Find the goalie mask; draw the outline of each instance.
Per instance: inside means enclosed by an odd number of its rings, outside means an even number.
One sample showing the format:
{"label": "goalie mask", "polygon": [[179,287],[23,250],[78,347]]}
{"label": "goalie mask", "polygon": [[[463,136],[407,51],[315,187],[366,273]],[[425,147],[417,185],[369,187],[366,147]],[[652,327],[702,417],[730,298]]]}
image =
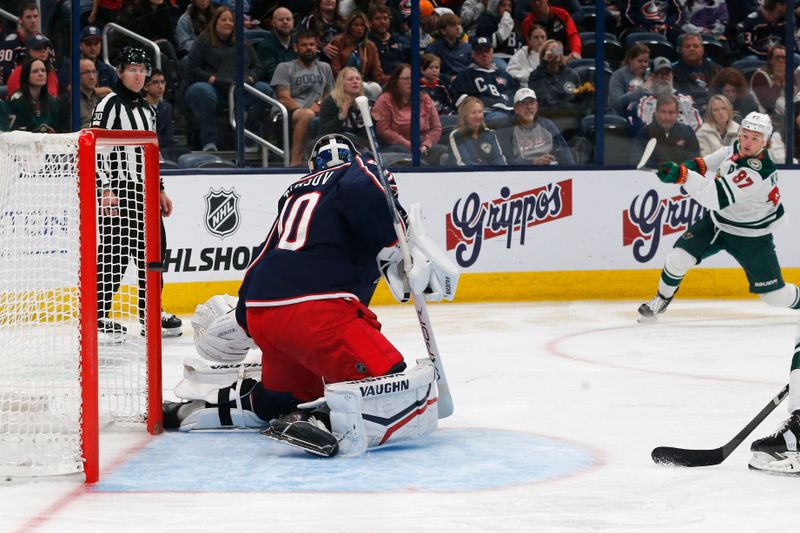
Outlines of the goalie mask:
{"label": "goalie mask", "polygon": [[151,72],[151,63],[147,54],[143,49],[134,47],[124,47],[119,53],[117,57],[117,68],[121,71],[123,71],[126,65],[141,65],[147,68],[147,76],[150,76]]}
{"label": "goalie mask", "polygon": [[322,169],[335,166],[351,161],[355,156],[360,154],[354,144],[347,136],[339,134],[329,134],[318,139],[312,149],[308,165],[310,171],[315,172]]}

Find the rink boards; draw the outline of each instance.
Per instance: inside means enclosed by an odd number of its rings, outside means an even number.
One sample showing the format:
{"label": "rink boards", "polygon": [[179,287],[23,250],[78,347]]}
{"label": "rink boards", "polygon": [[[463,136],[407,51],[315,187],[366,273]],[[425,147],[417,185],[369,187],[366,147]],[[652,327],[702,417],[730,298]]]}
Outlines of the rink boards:
{"label": "rink boards", "polygon": [[[463,270],[457,297],[459,301],[609,299],[645,297],[653,292],[663,260],[678,236],[704,213],[704,209],[675,186],[660,183],[653,173],[638,171],[610,171],[552,170],[548,168],[524,171],[397,172],[402,204],[422,203],[427,232]],[[258,244],[263,240],[275,217],[278,198],[301,174],[207,174],[164,176],[165,186],[175,205],[174,214],[165,220],[168,237],[164,299],[165,308],[178,312],[190,312],[196,303],[222,291],[234,294]],[[746,277],[729,256],[720,253],[692,272],[682,287],[682,297],[747,297]],[[778,254],[787,280],[800,278],[800,248],[792,245],[800,239],[800,225],[785,223],[775,233]],[[789,220],[800,211],[800,170],[781,170],[780,179],[781,194]],[[381,284],[373,301],[388,304],[392,298]]]}

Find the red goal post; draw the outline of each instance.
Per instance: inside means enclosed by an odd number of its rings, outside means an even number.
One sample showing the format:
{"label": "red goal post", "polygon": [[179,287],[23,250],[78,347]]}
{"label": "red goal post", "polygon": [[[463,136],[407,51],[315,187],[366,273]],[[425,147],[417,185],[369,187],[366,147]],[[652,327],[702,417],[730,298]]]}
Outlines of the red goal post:
{"label": "red goal post", "polygon": [[[149,131],[90,130],[54,135],[15,132],[0,134],[0,367],[8,370],[0,374],[0,476],[11,478],[84,472],[87,484],[99,480],[99,435],[101,423],[144,423],[149,434],[161,433],[161,330],[160,326],[161,242],[159,155],[156,134]],[[113,334],[98,333],[98,305],[106,307],[102,314],[121,328]],[[115,191],[114,213],[100,213],[99,200],[105,189]],[[104,305],[98,289],[107,288]]]}

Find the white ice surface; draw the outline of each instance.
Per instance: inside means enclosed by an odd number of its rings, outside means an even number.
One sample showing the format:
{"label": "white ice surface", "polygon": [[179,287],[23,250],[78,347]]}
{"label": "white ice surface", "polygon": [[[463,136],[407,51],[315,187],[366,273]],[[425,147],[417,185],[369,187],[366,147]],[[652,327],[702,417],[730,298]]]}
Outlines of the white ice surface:
{"label": "white ice surface", "polygon": [[[431,317],[455,400],[456,413],[439,425],[452,430],[494,428],[565,440],[589,449],[596,459],[595,466],[568,477],[504,488],[474,491],[329,492],[167,491],[107,492],[86,489],[79,478],[0,485],[0,531],[86,532],[91,531],[287,531],[369,531],[714,532],[793,531],[797,526],[796,505],[799,480],[747,471],[749,439],[720,466],[697,469],[659,467],[650,461],[650,450],[659,445],[714,449],[728,441],[787,382],[796,326],[796,313],[771,308],[757,301],[676,301],[657,325],[637,325],[635,319],[637,302],[598,302],[450,305],[430,306]],[[411,361],[422,354],[420,335],[412,306],[375,308],[388,336]],[[136,458],[149,440],[143,433],[116,428],[101,437],[102,478],[109,479],[127,461]],[[179,378],[182,358],[194,355],[187,319],[182,338],[164,340],[165,397]],[[236,453],[233,439],[230,447],[221,446],[212,453],[225,458],[234,470],[254,459]],[[782,405],[753,433],[753,439],[771,433],[787,414]],[[392,473],[375,471],[377,479]]]}

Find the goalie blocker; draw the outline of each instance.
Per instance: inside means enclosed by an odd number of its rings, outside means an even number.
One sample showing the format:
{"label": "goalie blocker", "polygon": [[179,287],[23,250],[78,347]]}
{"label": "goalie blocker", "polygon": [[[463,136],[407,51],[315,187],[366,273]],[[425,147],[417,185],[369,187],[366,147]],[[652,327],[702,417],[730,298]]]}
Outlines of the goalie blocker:
{"label": "goalie blocker", "polygon": [[[434,431],[438,422],[437,397],[434,366],[426,357],[417,361],[417,365],[408,372],[354,381],[330,384],[325,387],[324,398],[297,406],[298,410],[274,420],[263,433],[271,439],[321,456],[332,456],[339,452],[348,456],[359,455],[370,449],[421,438]],[[184,431],[210,429],[254,428],[267,426],[274,413],[272,398],[254,378],[258,373],[257,364],[242,365],[238,370],[229,365],[205,365],[202,361],[192,359],[185,361],[184,378],[175,389],[176,396],[190,401],[182,403],[164,402],[165,427]],[[229,377],[238,379],[229,387],[217,388],[219,381]]]}

